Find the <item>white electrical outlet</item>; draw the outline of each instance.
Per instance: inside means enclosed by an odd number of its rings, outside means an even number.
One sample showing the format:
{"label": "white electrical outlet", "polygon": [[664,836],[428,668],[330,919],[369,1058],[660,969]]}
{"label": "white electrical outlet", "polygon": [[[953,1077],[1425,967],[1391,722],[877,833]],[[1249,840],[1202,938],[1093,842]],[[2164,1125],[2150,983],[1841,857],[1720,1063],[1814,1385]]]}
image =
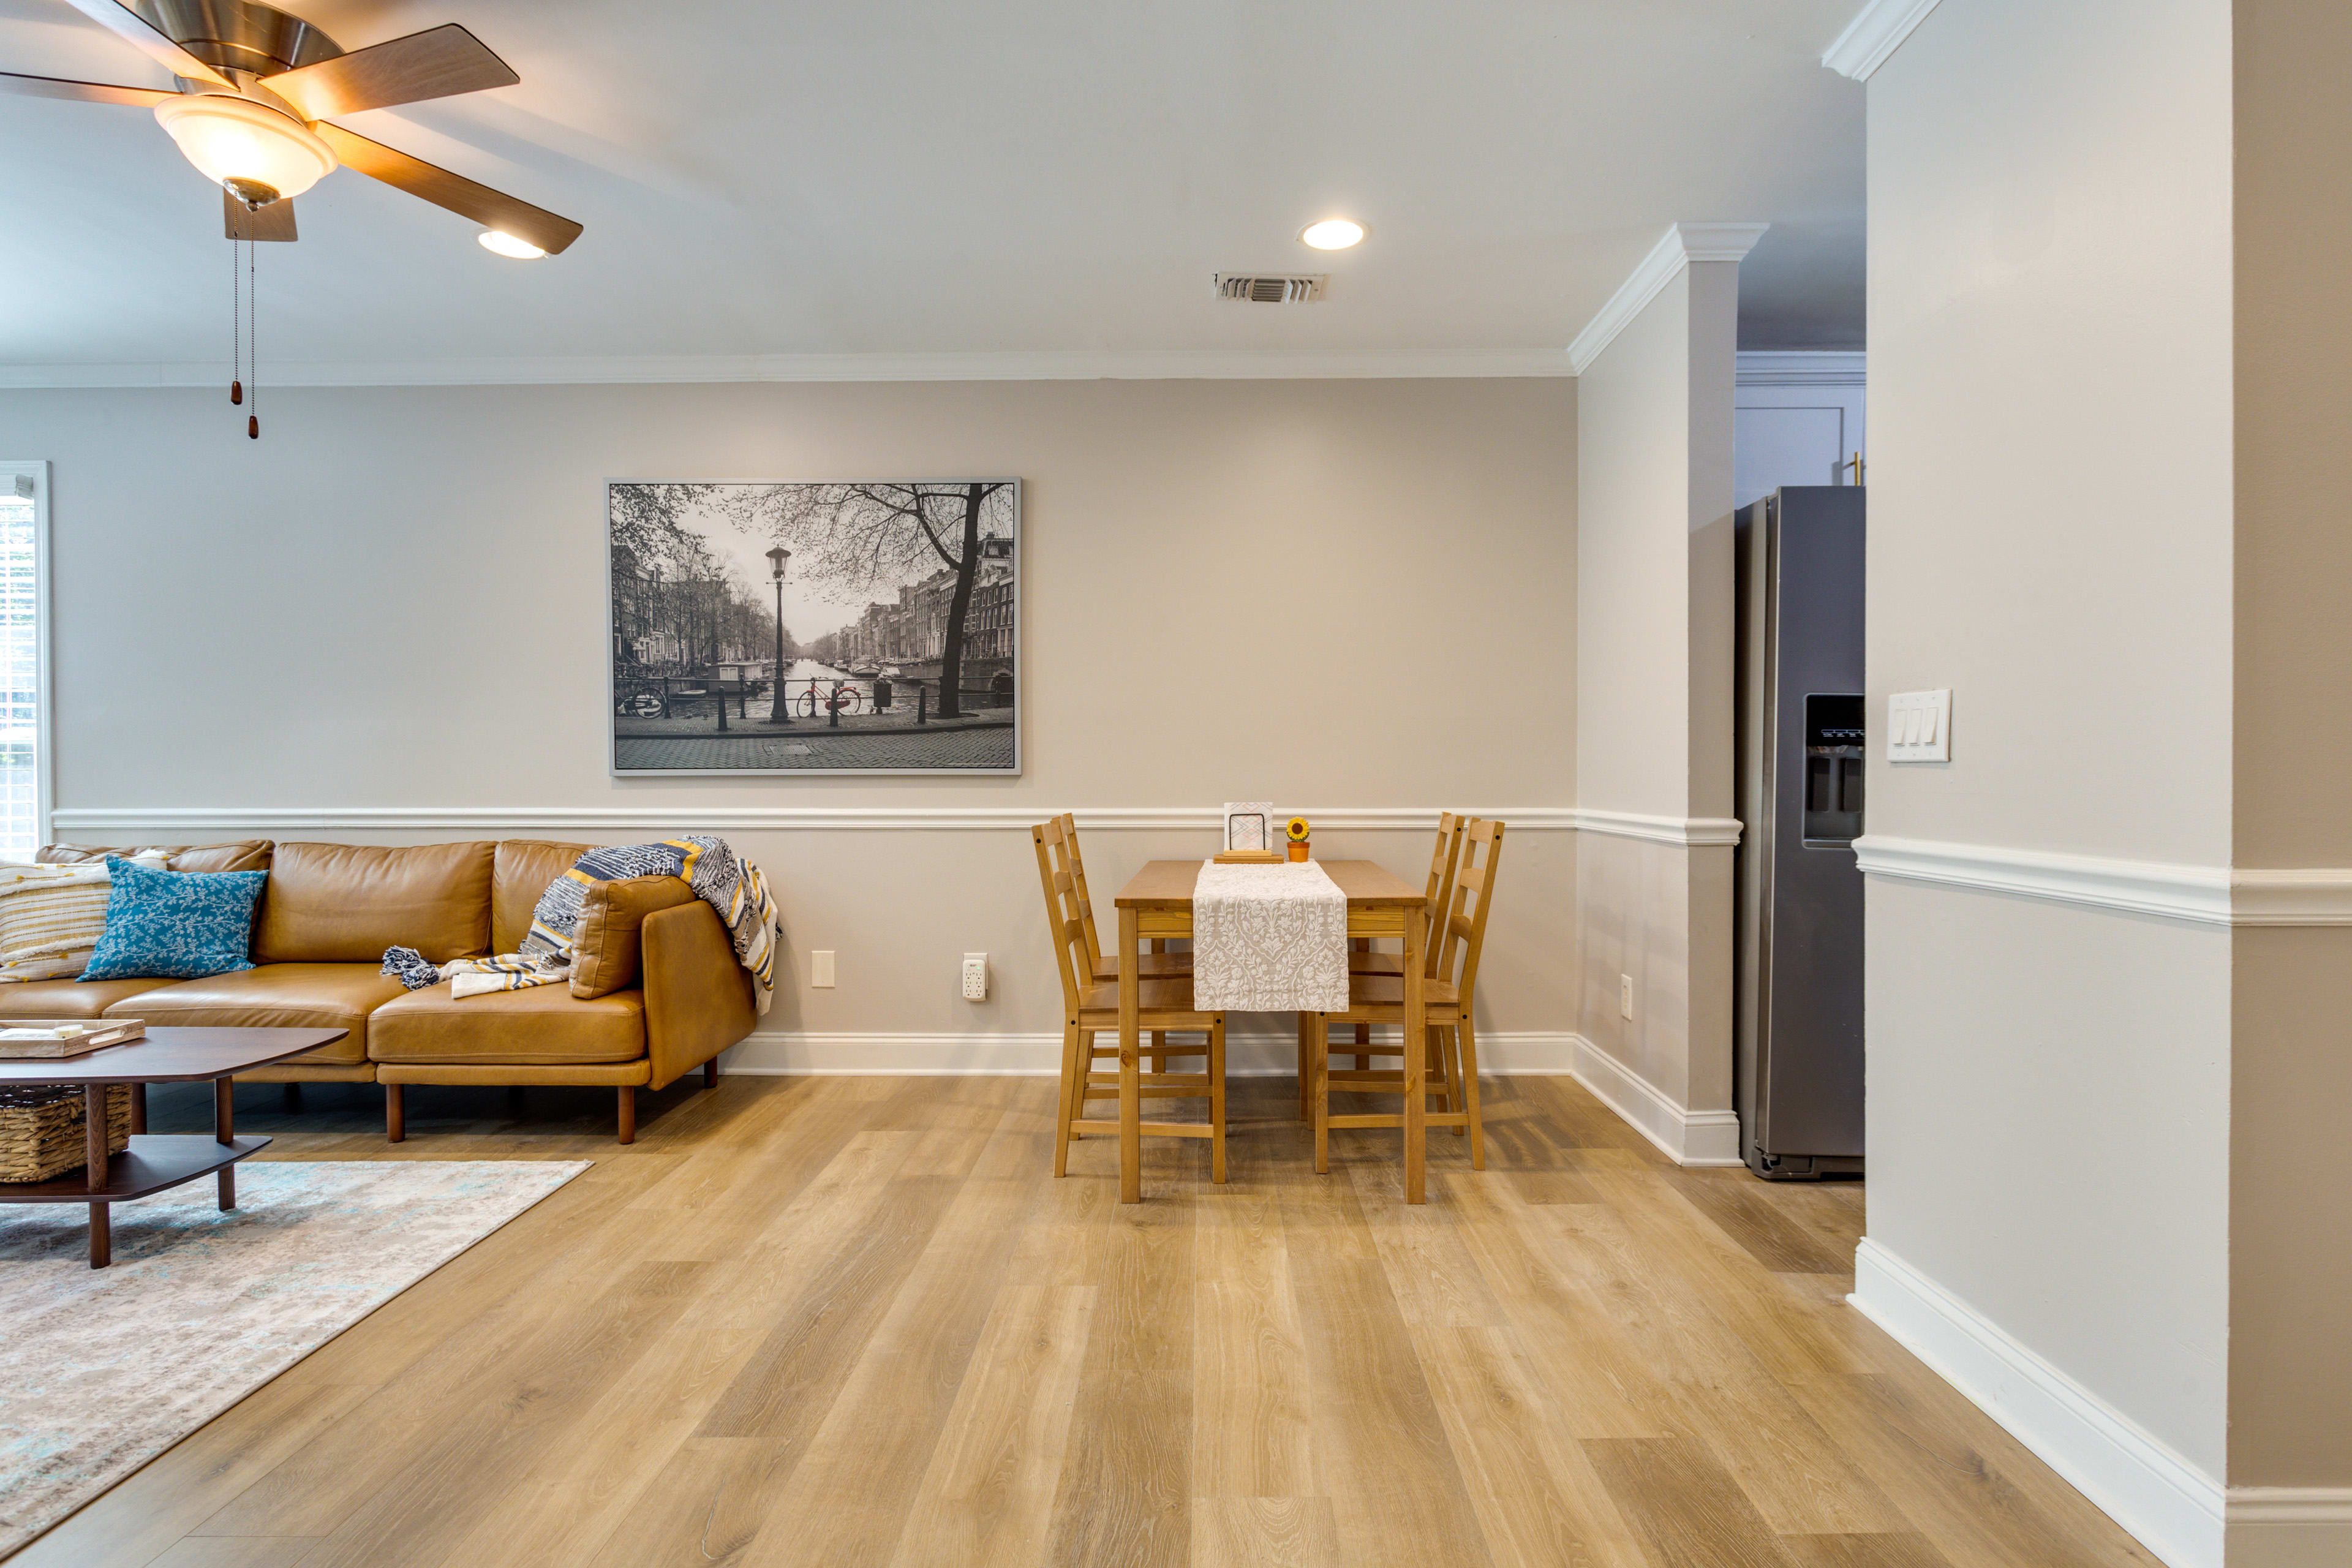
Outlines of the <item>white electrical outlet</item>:
{"label": "white electrical outlet", "polygon": [[985,952],[969,953],[963,955],[961,969],[961,994],[966,1000],[978,1001],[986,1000],[988,988],[987,956]]}
{"label": "white electrical outlet", "polygon": [[1629,1021],[1633,1017],[1633,985],[1630,974],[1620,973],[1620,1005],[1621,1016]]}
{"label": "white electrical outlet", "polygon": [[835,984],[835,954],[832,950],[811,952],[811,987],[815,988],[834,988]]}
{"label": "white electrical outlet", "polygon": [[1950,754],[1951,691],[1947,689],[1894,693],[1889,696],[1885,756],[1890,763],[1949,762]]}

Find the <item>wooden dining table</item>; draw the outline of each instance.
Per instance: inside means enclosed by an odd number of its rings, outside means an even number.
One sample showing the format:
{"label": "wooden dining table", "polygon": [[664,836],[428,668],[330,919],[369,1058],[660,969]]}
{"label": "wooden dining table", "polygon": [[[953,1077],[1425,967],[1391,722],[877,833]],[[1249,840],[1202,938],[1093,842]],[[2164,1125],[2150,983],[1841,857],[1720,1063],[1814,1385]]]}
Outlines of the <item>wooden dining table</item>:
{"label": "wooden dining table", "polygon": [[[1349,938],[1395,938],[1403,943],[1404,1191],[1408,1204],[1425,1203],[1426,1133],[1425,1048],[1415,1048],[1425,1037],[1423,950],[1426,894],[1372,861],[1328,860],[1317,862],[1347,898],[1347,933]],[[1118,1056],[1120,1202],[1140,1202],[1141,1094],[1139,964],[1135,959],[1144,940],[1193,936],[1193,892],[1202,860],[1160,860],[1147,863],[1118,893],[1119,1012]],[[1299,1069],[1304,1082],[1314,1015],[1298,1014]]]}

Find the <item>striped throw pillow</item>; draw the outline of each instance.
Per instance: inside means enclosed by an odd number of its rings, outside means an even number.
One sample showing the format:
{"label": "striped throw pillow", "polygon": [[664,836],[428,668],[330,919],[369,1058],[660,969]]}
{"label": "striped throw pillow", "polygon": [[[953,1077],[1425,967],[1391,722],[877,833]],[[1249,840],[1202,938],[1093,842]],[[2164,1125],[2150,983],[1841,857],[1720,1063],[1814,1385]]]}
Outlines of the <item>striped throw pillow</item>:
{"label": "striped throw pillow", "polygon": [[105,864],[92,865],[0,865],[0,984],[76,976],[82,973],[105,929],[111,879]]}

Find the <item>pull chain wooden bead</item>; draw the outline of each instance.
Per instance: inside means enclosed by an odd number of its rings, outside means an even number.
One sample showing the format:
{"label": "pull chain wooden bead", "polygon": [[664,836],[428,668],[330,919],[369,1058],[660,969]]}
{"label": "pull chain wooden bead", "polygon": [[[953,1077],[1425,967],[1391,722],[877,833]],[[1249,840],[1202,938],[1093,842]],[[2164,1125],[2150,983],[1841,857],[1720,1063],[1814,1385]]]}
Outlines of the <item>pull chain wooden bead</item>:
{"label": "pull chain wooden bead", "polygon": [[259,432],[257,415],[248,416],[248,437],[257,439]]}
{"label": "pull chain wooden bead", "polygon": [[231,401],[233,405],[242,405],[244,398],[243,389],[241,380],[233,380],[231,387]]}

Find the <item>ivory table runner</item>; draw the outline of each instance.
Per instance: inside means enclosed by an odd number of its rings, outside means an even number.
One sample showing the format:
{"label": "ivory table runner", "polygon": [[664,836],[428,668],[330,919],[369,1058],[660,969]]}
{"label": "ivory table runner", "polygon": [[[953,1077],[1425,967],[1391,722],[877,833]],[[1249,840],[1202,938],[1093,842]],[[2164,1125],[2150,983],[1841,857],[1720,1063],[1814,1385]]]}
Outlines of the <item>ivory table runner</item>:
{"label": "ivory table runner", "polygon": [[1320,868],[1311,861],[1272,865],[1202,865],[1193,891],[1194,1005],[1202,1011],[1339,1012],[1349,1006],[1346,896]]}

